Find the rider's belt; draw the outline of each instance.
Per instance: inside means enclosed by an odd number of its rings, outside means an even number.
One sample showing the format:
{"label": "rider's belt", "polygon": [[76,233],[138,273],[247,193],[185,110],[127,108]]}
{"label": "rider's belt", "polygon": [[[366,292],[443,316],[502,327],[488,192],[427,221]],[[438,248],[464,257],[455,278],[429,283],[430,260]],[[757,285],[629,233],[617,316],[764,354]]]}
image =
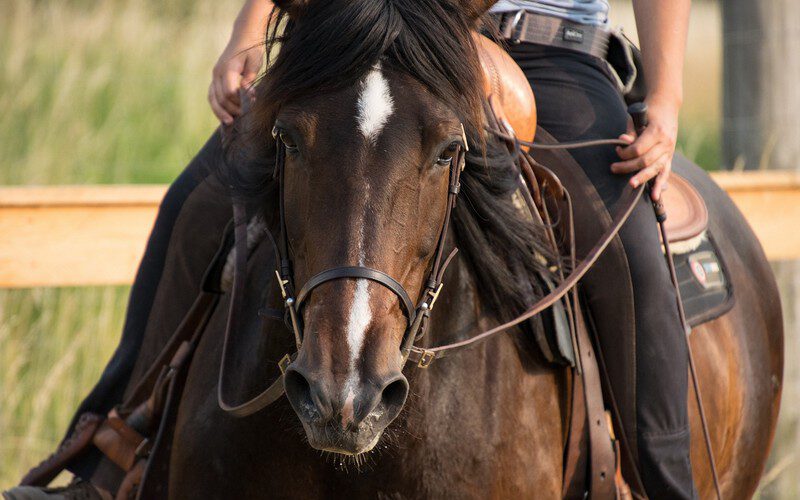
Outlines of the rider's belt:
{"label": "rider's belt", "polygon": [[563,19],[520,10],[492,15],[501,37],[513,45],[524,42],[573,50],[591,55],[604,60],[608,51],[611,32],[603,26],[593,26],[573,22]]}

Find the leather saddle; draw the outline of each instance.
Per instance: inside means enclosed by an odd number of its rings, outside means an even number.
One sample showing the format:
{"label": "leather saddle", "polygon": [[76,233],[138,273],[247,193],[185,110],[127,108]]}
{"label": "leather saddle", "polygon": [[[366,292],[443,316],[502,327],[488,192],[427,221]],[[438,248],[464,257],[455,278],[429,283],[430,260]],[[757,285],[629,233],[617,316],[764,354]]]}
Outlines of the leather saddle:
{"label": "leather saddle", "polygon": [[[500,120],[510,126],[518,138],[528,141],[533,141],[537,124],[537,113],[534,93],[522,71],[505,50],[484,36],[476,34],[476,42],[484,75],[484,90]],[[687,180],[673,173],[668,180],[668,188],[663,195],[663,202],[669,216],[666,223],[667,234],[670,243],[684,242],[698,238],[706,231],[709,217],[706,205],[699,193]]]}

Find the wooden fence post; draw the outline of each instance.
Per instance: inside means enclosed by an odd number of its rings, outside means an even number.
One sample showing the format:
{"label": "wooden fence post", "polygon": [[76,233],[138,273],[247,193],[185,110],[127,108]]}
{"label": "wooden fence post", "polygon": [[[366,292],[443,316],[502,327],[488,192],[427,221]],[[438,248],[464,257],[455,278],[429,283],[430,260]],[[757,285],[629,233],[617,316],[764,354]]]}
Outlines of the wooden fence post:
{"label": "wooden fence post", "polygon": [[723,110],[723,165],[729,168],[741,166],[747,169],[766,168],[799,169],[800,162],[800,0],[720,0],[723,24],[723,71],[724,87]]}
{"label": "wooden fence post", "polygon": [[[747,169],[770,168],[800,171],[800,0],[719,0],[722,9],[723,31],[723,79],[724,83],[722,148],[723,164],[726,168],[742,167]],[[786,341],[782,408],[774,446],[759,495],[761,499],[782,498],[798,498],[800,487],[797,478],[800,473],[800,461],[797,456],[800,437],[795,429],[800,422],[800,412],[796,405],[800,392],[800,346],[798,328],[800,317],[800,260],[772,263],[782,296]],[[789,223],[797,228],[800,221],[794,220]]]}

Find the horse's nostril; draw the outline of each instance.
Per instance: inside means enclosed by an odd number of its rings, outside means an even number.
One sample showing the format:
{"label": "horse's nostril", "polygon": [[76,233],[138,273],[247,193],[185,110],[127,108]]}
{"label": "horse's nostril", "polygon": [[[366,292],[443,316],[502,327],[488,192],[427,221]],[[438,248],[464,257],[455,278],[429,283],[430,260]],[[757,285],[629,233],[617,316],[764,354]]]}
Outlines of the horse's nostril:
{"label": "horse's nostril", "polygon": [[409,390],[407,380],[402,376],[401,376],[384,386],[381,396],[381,400],[384,406],[391,411],[399,411],[404,404]]}
{"label": "horse's nostril", "polygon": [[302,373],[290,367],[286,372],[284,376],[284,387],[288,400],[297,413],[304,418],[311,420],[319,417],[320,410],[314,400],[310,383]]}

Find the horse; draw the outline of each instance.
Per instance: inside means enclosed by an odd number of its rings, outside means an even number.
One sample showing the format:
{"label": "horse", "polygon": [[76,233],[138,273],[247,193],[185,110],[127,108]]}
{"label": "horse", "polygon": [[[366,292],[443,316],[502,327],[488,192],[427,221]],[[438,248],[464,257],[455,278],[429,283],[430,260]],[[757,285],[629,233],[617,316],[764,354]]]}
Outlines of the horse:
{"label": "horse", "polygon": [[[394,278],[417,304],[443,240],[445,255],[456,245],[461,251],[448,267],[420,346],[435,346],[464,339],[517,315],[546,291],[534,277],[548,275],[554,256],[546,243],[544,225],[522,214],[514,200],[518,174],[506,149],[482,130],[486,111],[474,32],[479,18],[492,2],[461,0],[398,2],[383,0],[275,0],[287,28],[269,33],[268,48],[281,47],[259,84],[238,153],[223,175],[262,222],[248,226],[260,235],[249,254],[241,324],[227,348],[226,398],[237,403],[251,398],[282,374],[277,364],[296,342],[274,310],[282,310],[281,284],[273,272],[280,253],[263,234],[284,231],[295,282],[302,285],[321,271],[346,266],[370,267]],[[569,408],[569,368],[547,363],[533,345],[529,325],[419,370],[405,369],[401,348],[410,318],[396,292],[380,281],[344,277],[318,285],[301,308],[302,346],[283,376],[287,397],[246,418],[233,418],[217,402],[229,297],[222,297],[192,358],[165,451],[150,474],[149,496],[194,497],[361,498],[561,498]],[[759,243],[730,199],[698,168],[679,158],[674,169],[692,183],[709,205],[709,226],[725,259],[736,300],[729,312],[694,329],[691,336],[724,498],[750,497],[759,483],[775,428],[781,389],[782,357],[781,313],[775,282]],[[690,401],[694,478],[701,497],[711,497],[713,487],[696,410]],[[165,327],[146,336],[131,381],[144,375],[172,332]],[[450,225],[446,225],[451,173],[464,153],[466,157]],[[185,240],[217,218],[198,210],[183,223]],[[158,293],[163,314],[169,297],[186,293],[174,279]],[[277,155],[284,161],[280,190],[274,177]],[[599,222],[579,219],[578,230]],[[543,154],[542,161],[559,161],[558,156]],[[192,244],[174,250],[192,252]]]}

